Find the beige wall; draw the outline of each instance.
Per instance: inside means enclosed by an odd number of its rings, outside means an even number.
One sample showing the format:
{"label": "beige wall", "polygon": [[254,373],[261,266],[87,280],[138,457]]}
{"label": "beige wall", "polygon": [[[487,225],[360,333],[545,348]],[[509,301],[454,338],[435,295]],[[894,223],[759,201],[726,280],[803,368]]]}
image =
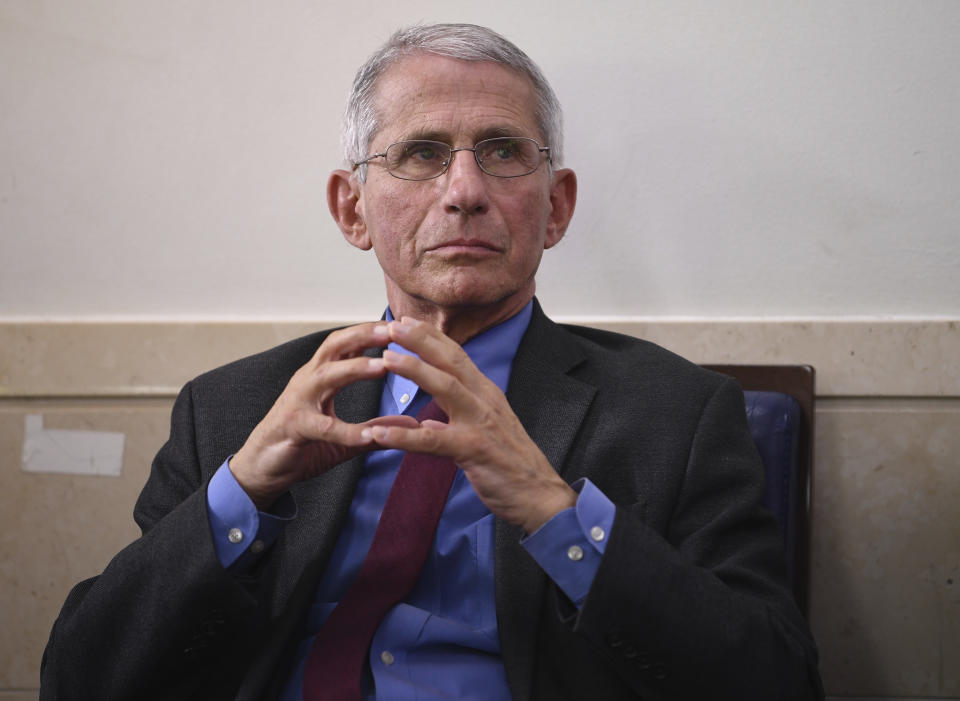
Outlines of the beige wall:
{"label": "beige wall", "polygon": [[348,247],[327,212],[324,191],[328,172],[341,164],[337,129],[353,73],[365,57],[396,28],[412,21],[478,22],[503,32],[539,62],[565,107],[566,163],[580,175],[577,213],[563,243],[546,254],[537,283],[552,312],[573,315],[814,316],[883,315],[956,317],[960,311],[960,208],[960,71],[956,70],[960,4],[952,0],[686,0],[679,2],[624,0],[435,0],[320,2],[316,0],[151,2],[124,0],[0,0],[0,255],[15,262],[0,274],[0,319],[363,319],[383,309],[381,276],[373,256]]}
{"label": "beige wall", "polygon": [[[811,621],[821,649],[823,675],[829,694],[837,698],[960,699],[960,402],[960,324],[945,321],[883,322],[638,321],[605,324],[610,328],[650,338],[699,362],[810,362],[818,371],[817,431],[812,546]],[[172,395],[185,380],[204,369],[313,329],[309,324],[125,324],[35,324],[0,324],[0,535],[3,555],[0,573],[0,699],[35,699],[40,655],[51,623],[72,583],[99,571],[113,554],[138,534],[129,514],[153,455],[165,437]],[[121,477],[26,473],[21,470],[25,420],[27,414],[42,415],[45,428],[120,432],[126,437]]]}

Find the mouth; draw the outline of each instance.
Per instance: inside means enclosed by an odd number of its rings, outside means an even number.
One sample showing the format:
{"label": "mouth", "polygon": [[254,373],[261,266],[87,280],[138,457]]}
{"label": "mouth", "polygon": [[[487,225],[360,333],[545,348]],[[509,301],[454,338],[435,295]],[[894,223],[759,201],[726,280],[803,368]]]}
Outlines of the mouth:
{"label": "mouth", "polygon": [[489,242],[480,239],[470,238],[460,238],[447,241],[444,241],[429,248],[427,252],[433,252],[454,255],[468,255],[485,256],[500,253],[501,249]]}

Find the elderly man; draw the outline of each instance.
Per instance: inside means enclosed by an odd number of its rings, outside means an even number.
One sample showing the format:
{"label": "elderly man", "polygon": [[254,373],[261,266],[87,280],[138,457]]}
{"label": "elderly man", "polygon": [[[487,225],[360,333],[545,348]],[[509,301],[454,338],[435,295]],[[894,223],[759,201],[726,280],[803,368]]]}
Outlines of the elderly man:
{"label": "elderly man", "polygon": [[327,187],[330,210],[349,244],[375,253],[383,270],[389,306],[384,320],[309,336],[203,375],[185,386],[174,408],[170,439],[160,451],[134,513],[144,535],[115,557],[102,575],[73,589],[51,634],[43,669],[42,699],[263,699],[820,699],[814,643],[788,592],[775,524],[758,507],[762,476],[745,424],[742,396],[735,384],[642,341],[586,328],[561,327],[546,319],[533,295],[540,255],[563,237],[575,208],[576,176],[561,166],[560,106],[539,70],[519,49],[488,29],[467,25],[438,25],[398,31],[358,72],[346,115],[344,142],[352,169],[334,171]]}

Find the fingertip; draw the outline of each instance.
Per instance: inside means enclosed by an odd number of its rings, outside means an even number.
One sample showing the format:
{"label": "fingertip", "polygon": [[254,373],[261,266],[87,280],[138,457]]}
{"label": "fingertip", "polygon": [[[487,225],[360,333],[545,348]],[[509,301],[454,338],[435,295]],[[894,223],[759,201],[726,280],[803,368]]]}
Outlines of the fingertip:
{"label": "fingertip", "polygon": [[420,426],[424,428],[429,428],[435,430],[445,430],[449,427],[449,423],[445,421],[441,421],[432,419],[426,419],[420,423]]}
{"label": "fingertip", "polygon": [[399,321],[395,320],[393,321],[387,322],[385,328],[386,328],[387,340],[396,342],[399,329],[398,328]]}

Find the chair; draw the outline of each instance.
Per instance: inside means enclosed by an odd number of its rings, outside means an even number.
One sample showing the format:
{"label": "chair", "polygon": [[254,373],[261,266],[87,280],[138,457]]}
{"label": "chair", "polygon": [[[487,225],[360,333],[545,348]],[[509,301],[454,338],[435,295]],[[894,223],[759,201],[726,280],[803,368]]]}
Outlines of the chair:
{"label": "chair", "polygon": [[766,478],[764,504],[775,516],[782,532],[788,561],[788,572],[798,606],[805,617],[808,611],[809,555],[809,523],[814,425],[815,371],[810,365],[704,365],[710,369],[736,378],[744,391],[748,422],[764,466]]}

